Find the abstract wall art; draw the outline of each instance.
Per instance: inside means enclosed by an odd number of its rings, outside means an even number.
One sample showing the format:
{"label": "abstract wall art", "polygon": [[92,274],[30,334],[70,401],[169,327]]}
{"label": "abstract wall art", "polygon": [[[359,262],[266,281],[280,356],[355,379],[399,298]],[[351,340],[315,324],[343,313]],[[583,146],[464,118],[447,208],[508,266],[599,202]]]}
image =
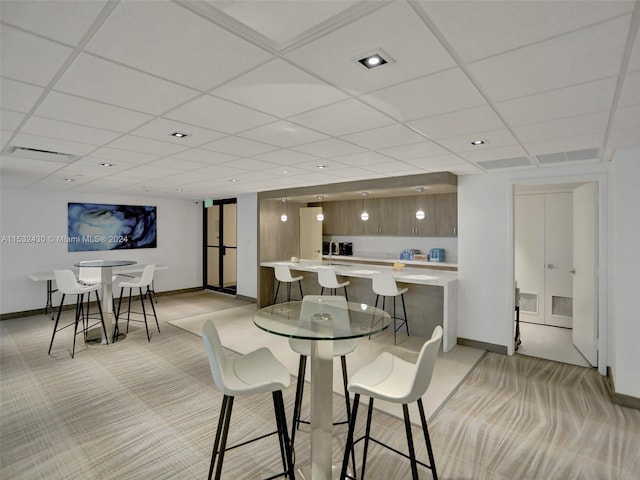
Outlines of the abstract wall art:
{"label": "abstract wall art", "polygon": [[149,248],[157,248],[157,212],[155,206],[137,206],[87,203],[70,203],[68,205],[68,234],[67,243],[69,252]]}

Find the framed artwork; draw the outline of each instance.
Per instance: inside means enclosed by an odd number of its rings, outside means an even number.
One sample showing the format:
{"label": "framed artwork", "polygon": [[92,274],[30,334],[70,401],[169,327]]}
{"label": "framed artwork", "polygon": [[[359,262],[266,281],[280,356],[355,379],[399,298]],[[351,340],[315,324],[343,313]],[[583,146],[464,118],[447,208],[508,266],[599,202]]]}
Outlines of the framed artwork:
{"label": "framed artwork", "polygon": [[68,234],[67,243],[69,252],[151,248],[157,248],[157,212],[155,206],[141,206],[83,203],[70,203],[68,205]]}

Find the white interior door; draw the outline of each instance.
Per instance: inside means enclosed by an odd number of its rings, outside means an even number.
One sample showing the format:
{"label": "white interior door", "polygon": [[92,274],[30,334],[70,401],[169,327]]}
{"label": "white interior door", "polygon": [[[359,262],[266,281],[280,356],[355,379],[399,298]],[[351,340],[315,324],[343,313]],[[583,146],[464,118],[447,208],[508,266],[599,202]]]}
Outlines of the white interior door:
{"label": "white interior door", "polygon": [[322,261],[322,222],[317,220],[317,215],[322,212],[322,207],[307,207],[299,209],[300,223],[300,258],[318,261]]}
{"label": "white interior door", "polygon": [[575,272],[573,276],[573,343],[592,366],[597,366],[597,319],[596,315],[597,305],[597,286],[595,273],[597,238],[596,231],[596,187],[594,183],[588,183],[575,189],[573,193],[573,231],[574,237],[573,260]]}
{"label": "white interior door", "polygon": [[545,195],[545,315],[545,324],[568,328],[572,328],[573,319],[573,208],[572,193],[553,193]]}

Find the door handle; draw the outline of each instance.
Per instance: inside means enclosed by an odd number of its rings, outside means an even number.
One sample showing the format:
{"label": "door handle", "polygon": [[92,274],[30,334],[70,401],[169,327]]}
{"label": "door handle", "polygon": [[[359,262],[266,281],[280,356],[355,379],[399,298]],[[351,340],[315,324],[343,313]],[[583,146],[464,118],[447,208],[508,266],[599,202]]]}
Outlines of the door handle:
{"label": "door handle", "polygon": [[547,264],[547,269],[552,269],[556,268],[554,264],[550,263]]}
{"label": "door handle", "polygon": [[575,275],[576,273],[576,269],[570,269],[569,271],[570,273]]}

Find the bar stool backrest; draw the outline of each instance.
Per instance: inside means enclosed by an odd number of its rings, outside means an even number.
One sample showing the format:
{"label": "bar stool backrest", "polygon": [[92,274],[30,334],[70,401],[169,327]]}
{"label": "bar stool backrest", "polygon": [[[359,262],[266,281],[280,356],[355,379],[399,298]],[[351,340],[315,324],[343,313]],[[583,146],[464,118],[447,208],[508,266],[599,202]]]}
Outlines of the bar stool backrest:
{"label": "bar stool backrest", "polygon": [[[96,284],[100,284],[102,280],[101,277],[101,268],[95,265],[101,265],[105,260],[90,260],[88,261],[82,261],[81,260],[78,275],[79,282],[90,285]],[[84,265],[92,265],[90,266],[82,266]]]}
{"label": "bar stool backrest", "polygon": [[81,285],[79,285],[76,279],[74,272],[71,270],[54,270],[55,279],[56,279],[57,290],[63,294],[77,294],[86,293],[86,290],[82,289]]}
{"label": "bar stool backrest", "polygon": [[380,272],[372,276],[372,288],[374,292],[378,295],[387,296],[395,296],[399,294],[399,292],[394,278],[391,272]]}
{"label": "bar stool backrest", "polygon": [[276,279],[281,282],[293,282],[294,280],[291,274],[289,267],[286,265],[280,265],[276,264],[274,267],[274,271]]}
{"label": "bar stool backrest", "polygon": [[443,329],[438,324],[433,331],[431,339],[426,342],[421,349],[416,364],[412,386],[410,393],[402,401],[402,403],[410,403],[416,401],[423,396],[429,387],[432,376],[434,365],[443,335]]}
{"label": "bar stool backrest", "polygon": [[203,339],[205,344],[209,360],[209,364],[214,382],[219,390],[224,394],[233,396],[233,392],[228,392],[226,386],[226,380],[235,377],[232,373],[227,371],[232,367],[225,354],[223,348],[217,329],[212,321],[210,320],[204,324],[202,332]]}
{"label": "bar stool backrest", "polygon": [[338,284],[337,278],[335,272],[334,268],[322,268],[318,270],[318,282],[322,287],[327,288],[339,288],[341,285]]}
{"label": "bar stool backrest", "polygon": [[140,284],[141,287],[148,286],[153,282],[154,274],[156,265],[155,263],[153,264],[146,265],[144,269],[141,277]]}

